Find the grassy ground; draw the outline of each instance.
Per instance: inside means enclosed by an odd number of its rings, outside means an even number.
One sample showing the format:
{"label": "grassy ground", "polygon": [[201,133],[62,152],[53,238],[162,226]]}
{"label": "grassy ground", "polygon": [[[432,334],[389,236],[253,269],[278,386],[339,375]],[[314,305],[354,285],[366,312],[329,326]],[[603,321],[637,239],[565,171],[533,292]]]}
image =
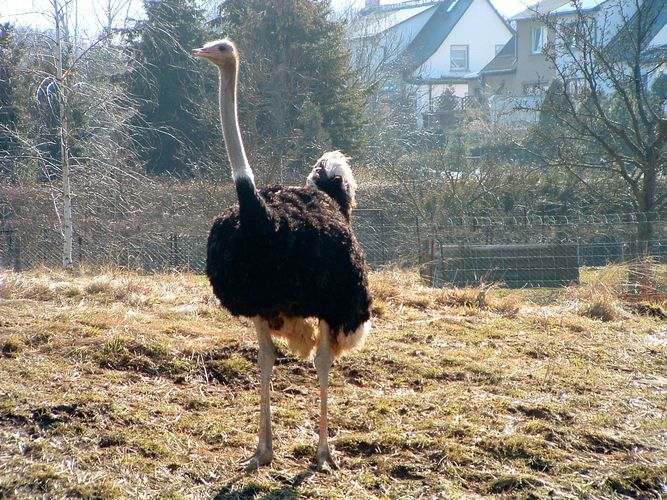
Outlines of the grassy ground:
{"label": "grassy ground", "polygon": [[656,309],[619,302],[610,283],[618,279],[613,270],[587,274],[585,285],[560,291],[438,290],[423,288],[412,274],[389,270],[373,275],[375,326],[366,347],[335,364],[331,379],[330,424],[334,454],[342,469],[330,475],[315,472],[313,466],[318,419],[317,384],[314,368],[283,351],[275,371],[272,394],[275,456],[273,465],[246,475],[237,464],[254,451],[259,396],[256,341],[249,322],[232,318],[217,306],[203,277],[187,275],[141,276],[120,271],[64,273],[46,269],[23,274],[0,273],[0,497],[167,498],[217,497],[222,498],[388,498],[505,496],[510,497],[657,497],[667,495],[667,328]]}

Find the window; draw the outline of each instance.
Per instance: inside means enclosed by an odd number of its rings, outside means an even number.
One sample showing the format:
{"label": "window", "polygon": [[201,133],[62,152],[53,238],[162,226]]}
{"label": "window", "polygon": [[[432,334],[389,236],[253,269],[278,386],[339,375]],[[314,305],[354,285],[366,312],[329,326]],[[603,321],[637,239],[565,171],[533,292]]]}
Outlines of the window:
{"label": "window", "polygon": [[461,71],[468,70],[468,45],[452,45],[451,47],[450,66],[451,71]]}
{"label": "window", "polygon": [[546,26],[540,26],[531,28],[531,54],[541,54],[543,49],[547,42],[547,30]]}
{"label": "window", "polygon": [[496,44],[495,47],[495,53],[496,55],[499,54],[504,47],[504,45],[500,44]]}

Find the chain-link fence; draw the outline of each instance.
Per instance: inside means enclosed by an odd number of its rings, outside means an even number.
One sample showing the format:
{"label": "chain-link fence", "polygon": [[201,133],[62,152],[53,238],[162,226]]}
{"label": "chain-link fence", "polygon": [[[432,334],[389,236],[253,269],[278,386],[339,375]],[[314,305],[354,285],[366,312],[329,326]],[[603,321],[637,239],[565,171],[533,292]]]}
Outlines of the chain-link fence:
{"label": "chain-link fence", "polygon": [[[509,287],[545,287],[562,286],[578,282],[581,267],[630,262],[647,253],[656,261],[663,261],[667,253],[667,222],[661,219],[649,221],[637,216],[542,217],[536,216],[516,218],[459,217],[436,224],[398,222],[381,209],[358,209],[353,216],[355,231],[372,268],[390,265],[418,267],[427,282],[439,286],[446,284],[460,285],[497,282]],[[147,273],[174,270],[201,273],[204,269],[206,233],[190,234],[154,231],[150,234],[115,235],[100,237],[76,235],[74,243],[74,263],[98,266],[112,264]],[[57,231],[14,229],[6,228],[0,232],[0,266],[20,271],[40,265],[59,266],[62,261],[62,236]],[[638,234],[646,234],[648,224],[650,241],[638,241]]]}
{"label": "chain-link fence", "polygon": [[[146,273],[174,270],[202,273],[204,268],[206,245],[206,234],[189,235],[185,234],[166,233],[158,234],[92,238],[74,234],[73,259],[75,263],[94,266],[115,265]],[[5,230],[0,233],[0,266],[20,271],[41,265],[52,266],[62,265],[63,239],[58,231],[42,231],[35,234],[14,230]]]}
{"label": "chain-link fence", "polygon": [[466,217],[451,219],[443,224],[421,229],[419,263],[426,280],[435,285],[449,284],[462,285],[485,283],[501,283],[510,288],[564,286],[579,282],[579,272],[582,267],[593,267],[632,262],[650,256],[655,263],[663,261],[667,252],[667,222],[653,217],[649,220],[640,215],[598,215],[575,217],[546,217],[536,216],[499,218],[479,217]]}

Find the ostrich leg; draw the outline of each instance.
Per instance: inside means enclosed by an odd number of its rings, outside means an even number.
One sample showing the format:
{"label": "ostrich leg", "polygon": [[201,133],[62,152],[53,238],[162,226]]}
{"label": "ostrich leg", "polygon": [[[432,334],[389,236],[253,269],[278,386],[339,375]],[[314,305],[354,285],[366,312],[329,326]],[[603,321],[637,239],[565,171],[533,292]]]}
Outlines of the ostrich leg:
{"label": "ostrich leg", "polygon": [[258,361],[260,368],[260,378],[261,382],[260,387],[260,415],[258,437],[258,445],[255,454],[245,462],[245,468],[247,471],[256,469],[271,462],[273,457],[270,400],[270,382],[272,371],[276,358],[276,351],[272,340],[268,323],[264,320],[260,318],[254,318],[254,322],[259,340],[259,348]]}
{"label": "ostrich leg", "polygon": [[319,326],[319,342],[314,362],[317,371],[318,379],[320,386],[320,404],[321,408],[320,413],[319,438],[318,449],[316,454],[318,469],[325,472],[327,465],[332,469],[339,469],[331,456],[328,444],[328,422],[327,418],[328,404],[328,376],[333,360],[333,355],[331,349],[331,331],[329,325],[324,321],[320,319]]}

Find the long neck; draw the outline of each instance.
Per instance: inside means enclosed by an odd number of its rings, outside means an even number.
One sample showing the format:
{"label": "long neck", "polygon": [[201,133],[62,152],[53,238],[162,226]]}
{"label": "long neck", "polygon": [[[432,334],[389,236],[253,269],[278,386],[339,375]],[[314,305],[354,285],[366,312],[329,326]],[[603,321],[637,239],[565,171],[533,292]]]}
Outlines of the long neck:
{"label": "long neck", "polygon": [[224,67],[220,67],[220,76],[219,80],[220,84],[219,93],[220,115],[222,130],[226,148],[232,169],[234,182],[238,184],[240,182],[249,183],[254,187],[254,176],[249,164],[244,148],[239,128],[237,106],[237,64],[230,64]]}

